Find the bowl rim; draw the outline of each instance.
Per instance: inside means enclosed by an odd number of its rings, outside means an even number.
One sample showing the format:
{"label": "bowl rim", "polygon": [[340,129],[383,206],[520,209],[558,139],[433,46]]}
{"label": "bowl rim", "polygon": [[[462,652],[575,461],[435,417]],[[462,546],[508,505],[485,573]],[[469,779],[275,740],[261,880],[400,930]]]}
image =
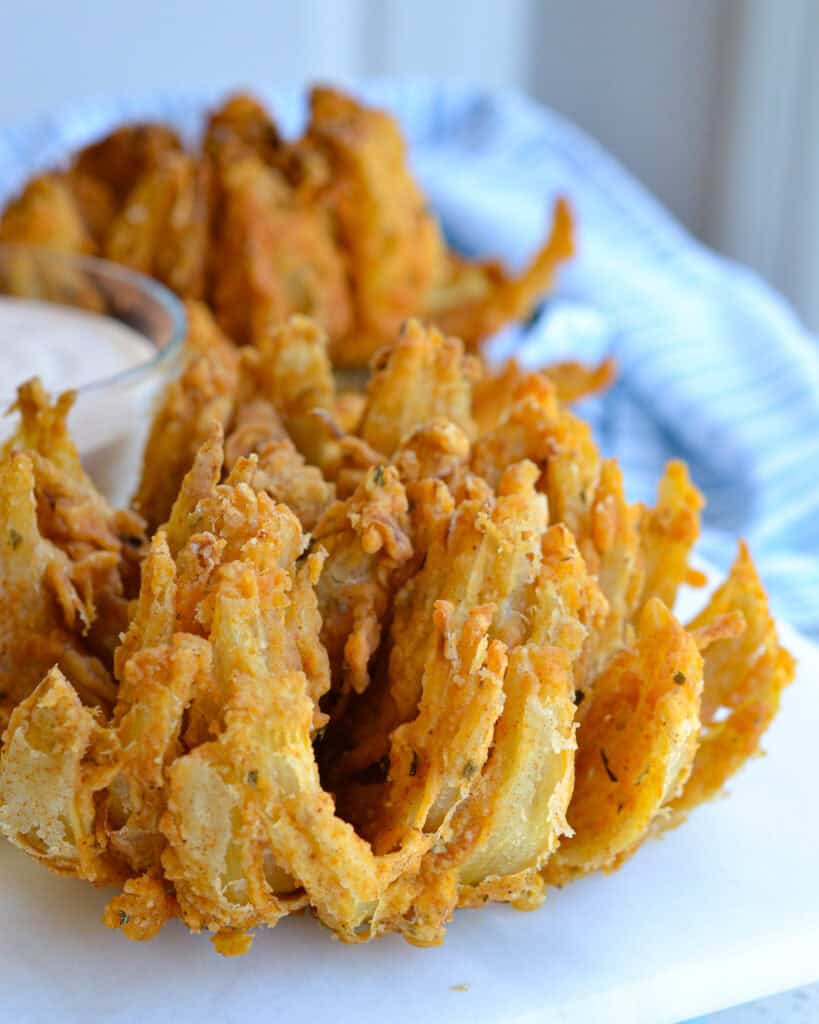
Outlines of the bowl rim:
{"label": "bowl rim", "polygon": [[[82,268],[86,268],[129,285],[142,292],[164,310],[171,320],[171,335],[164,347],[158,348],[155,341],[146,335],[142,335],[155,349],[150,359],[72,389],[78,397],[90,392],[132,383],[173,362],[181,349],[187,333],[188,320],[183,302],[163,284],[147,275],[106,259],[88,254],[60,250],[46,246],[15,242],[0,242],[0,257],[9,252],[29,252],[47,260],[72,264]],[[117,321],[113,316],[81,309],[58,301],[31,299],[44,305],[61,306],[66,309]],[[6,396],[1,396],[0,404],[7,402]],[[143,334],[136,328],[130,328],[139,334]],[[0,293],[0,297],[14,297]]]}

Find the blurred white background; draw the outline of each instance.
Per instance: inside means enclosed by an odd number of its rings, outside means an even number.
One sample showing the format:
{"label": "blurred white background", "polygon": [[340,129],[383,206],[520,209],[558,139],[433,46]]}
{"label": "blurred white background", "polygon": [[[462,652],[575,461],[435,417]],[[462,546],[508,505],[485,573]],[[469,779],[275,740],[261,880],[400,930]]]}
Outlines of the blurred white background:
{"label": "blurred white background", "polygon": [[813,329],[819,329],[819,67],[819,4],[813,0],[404,0],[236,0],[146,0],[129,6],[104,0],[29,0],[4,7],[2,22],[3,58],[0,73],[0,123],[16,120],[87,95],[223,84],[227,87],[264,80],[279,84],[370,74],[419,74],[468,78],[492,85],[522,88],[575,120],[603,142],[704,241],[757,268],[790,297]]}

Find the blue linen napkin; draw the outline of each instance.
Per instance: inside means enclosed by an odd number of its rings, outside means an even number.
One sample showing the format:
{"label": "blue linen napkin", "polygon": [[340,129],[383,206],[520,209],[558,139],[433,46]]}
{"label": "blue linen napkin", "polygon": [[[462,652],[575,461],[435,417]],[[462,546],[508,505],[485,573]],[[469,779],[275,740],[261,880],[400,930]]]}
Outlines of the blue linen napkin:
{"label": "blue linen napkin", "polygon": [[[413,163],[452,244],[470,254],[497,255],[518,266],[543,237],[554,196],[569,195],[578,221],[579,254],[561,275],[556,292],[527,327],[507,330],[492,343],[498,358],[513,350],[528,365],[566,356],[592,361],[611,353],[619,365],[619,381],[606,395],[581,402],[580,413],[591,420],[604,452],[620,459],[632,498],[651,502],[665,460],[683,456],[708,500],[700,553],[724,571],[731,564],[739,534],[749,541],[778,613],[805,632],[819,637],[819,346],[780,297],[756,275],[702,247],[602,148],[558,115],[515,93],[487,92],[471,86],[414,81],[374,81],[349,85],[368,101],[390,107],[402,121],[410,143]],[[204,94],[89,100],[30,123],[0,128],[0,202],[34,170],[50,166],[78,146],[124,120],[151,117],[171,121],[189,138],[195,137],[203,111],[219,97]],[[304,93],[258,88],[288,133],[297,131],[304,117]]]}

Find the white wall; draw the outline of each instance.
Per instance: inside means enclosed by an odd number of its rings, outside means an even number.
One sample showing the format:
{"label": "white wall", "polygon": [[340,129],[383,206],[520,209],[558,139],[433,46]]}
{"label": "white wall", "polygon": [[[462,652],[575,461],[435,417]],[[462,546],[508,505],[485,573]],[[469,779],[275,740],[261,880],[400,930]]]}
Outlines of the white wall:
{"label": "white wall", "polygon": [[735,69],[726,90],[725,134],[714,182],[710,240],[730,254],[760,270],[791,299],[814,330],[819,330],[819,62],[819,3],[813,0],[743,0],[736,23]]}
{"label": "white wall", "polygon": [[819,0],[217,0],[148,0],[126,4],[110,0],[7,0],[0,14],[0,124],[91,94],[250,84],[261,79],[280,84],[364,74],[415,74],[466,77],[492,85],[525,88],[589,130],[656,193],[689,228],[710,243],[756,266],[791,296],[815,328],[819,324],[819,134]]}
{"label": "white wall", "polygon": [[376,0],[372,5],[380,11],[381,40],[373,40],[372,57],[375,68],[379,73],[428,75],[445,75],[479,80],[488,85],[529,89],[531,85],[531,54],[536,28],[537,0],[395,0]]}
{"label": "white wall", "polygon": [[0,0],[0,120],[28,115],[74,98],[102,93],[249,83],[259,79],[279,84],[301,81],[304,77],[350,75],[366,69],[368,14],[375,5],[369,0],[140,0],[136,3],[103,0]]}
{"label": "white wall", "polygon": [[532,78],[535,94],[583,126],[641,178],[691,228],[701,234],[707,227],[707,196],[725,76],[728,28],[737,3],[700,0],[631,0],[613,3],[608,0],[582,0],[578,3],[550,2],[539,5],[536,64]]}

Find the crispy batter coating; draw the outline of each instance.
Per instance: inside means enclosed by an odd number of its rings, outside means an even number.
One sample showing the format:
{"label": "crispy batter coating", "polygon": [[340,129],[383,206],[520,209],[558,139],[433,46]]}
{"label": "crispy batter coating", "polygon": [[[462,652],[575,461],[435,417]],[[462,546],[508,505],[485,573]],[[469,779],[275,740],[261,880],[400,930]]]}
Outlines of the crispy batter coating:
{"label": "crispy batter coating", "polygon": [[94,244],[86,226],[80,209],[72,193],[70,185],[63,175],[55,173],[40,176],[31,180],[20,194],[6,206],[0,219],[0,241],[45,246],[62,251],[83,253],[93,252]]}
{"label": "crispy batter coating", "polygon": [[[147,941],[154,938],[167,922],[178,916],[178,905],[167,882],[159,878],[144,875],[124,881],[122,893],[110,901],[104,912],[103,921],[109,928],[119,929],[132,941]],[[249,945],[241,951],[247,952]]]}
{"label": "crispy batter coating", "polygon": [[257,155],[239,155],[217,165],[217,214],[212,240],[210,301],[223,328],[238,343],[248,343],[261,338],[295,312],[312,315],[335,338],[348,330],[351,315],[349,289],[342,253],[337,246],[328,212],[320,205],[303,201],[279,171],[268,166]]}
{"label": "crispy batter coating", "polygon": [[[573,251],[571,212],[565,199],[557,199],[550,235],[521,274],[509,274],[496,260],[470,261],[448,249],[435,217],[411,171],[402,132],[394,117],[339,91],[319,85],[310,92],[308,124],[301,138],[285,142],[264,106],[247,93],[230,96],[208,117],[200,146],[186,152],[174,130],[159,124],[127,124],[76,153],[68,167],[33,180],[20,198],[8,205],[0,222],[0,234],[75,251],[96,251],[158,277],[184,297],[206,298],[227,334],[240,345],[255,341],[295,312],[312,315],[328,332],[334,366],[363,368],[382,345],[391,342],[405,318],[422,315],[474,347],[509,321],[529,317],[552,284],[556,269]],[[560,392],[569,400],[605,385],[611,371],[607,363],[591,372],[571,363],[554,369]],[[57,294],[53,282],[32,279],[31,267],[20,264],[18,285],[25,294]],[[83,296],[80,280],[73,289],[90,309],[101,300],[92,289]]]}
{"label": "crispy batter coating", "polygon": [[401,578],[401,570],[413,554],[407,496],[396,469],[385,465],[371,470],[350,497],[331,506],[320,520],[313,533],[314,543],[327,552],[327,560],[317,586],[318,605],[322,621],[321,638],[330,659],[336,695],[350,692],[363,693],[370,683],[369,663],[380,643],[385,616]]}
{"label": "crispy batter coating", "polygon": [[34,472],[30,457],[17,453],[0,461],[0,521],[2,533],[0,548],[0,606],[2,610],[0,633],[0,727],[4,727],[13,708],[32,692],[49,668],[58,663],[87,703],[111,706],[115,691],[110,674],[100,660],[92,655],[82,638],[80,629],[82,601],[71,580],[71,563],[67,554],[41,534],[38,527]]}
{"label": "crispy batter coating", "polygon": [[600,457],[588,426],[559,403],[554,385],[542,372],[524,375],[512,393],[513,397],[500,419],[474,443],[471,466],[473,470],[494,485],[505,467],[513,462],[528,458],[542,470],[541,488],[549,497],[552,522],[563,521],[580,538],[584,532],[583,525],[600,470]]}
{"label": "crispy batter coating", "polygon": [[[687,627],[697,633],[722,626],[727,635],[710,644],[704,656],[704,684],[701,715],[703,730],[691,775],[682,792],[670,805],[670,818],[664,824],[670,827],[680,824],[697,805],[717,795],[730,777],[751,757],[759,752],[761,738],[778,710],[782,690],[793,680],[795,664],[790,654],[780,645],[765,593],[746,545],[741,543],[736,560],[727,579],[715,593],[704,610]],[[745,630],[732,636],[724,627],[725,618],[737,613],[744,619]]]}
{"label": "crispy batter coating", "polygon": [[616,364],[613,358],[608,357],[593,367],[573,360],[554,363],[545,367],[544,372],[555,385],[559,399],[564,403],[573,404],[581,399],[605,390],[614,382],[616,375]]}
{"label": "crispy batter coating", "polygon": [[365,107],[350,97],[329,88],[315,87],[310,93],[310,117],[305,140],[327,157],[331,170],[332,192],[330,200],[347,253],[354,294],[355,324],[353,332],[333,348],[333,358],[340,366],[365,364],[385,340],[395,335],[404,319],[420,312],[441,265],[445,248],[440,230],[409,170],[403,137],[395,119],[383,111]]}
{"label": "crispy batter coating", "polygon": [[290,440],[280,416],[272,403],[264,398],[248,398],[238,401],[228,434],[225,439],[224,452],[226,465],[230,468],[241,458],[256,453],[272,442],[281,442]]}
{"label": "crispy batter coating", "polygon": [[486,434],[498,425],[519,392],[525,390],[526,381],[538,374],[544,374],[554,385],[557,398],[561,403],[570,404],[607,388],[614,379],[616,368],[613,360],[609,358],[597,365],[590,367],[575,361],[570,361],[551,364],[538,371],[524,371],[514,358],[509,358],[499,370],[485,372],[475,384],[473,390],[473,415],[480,434]]}
{"label": "crispy batter coating", "polygon": [[[211,649],[210,678],[192,698],[183,741],[188,748],[167,767],[166,804],[160,827],[168,843],[161,855],[165,878],[172,882],[180,914],[193,929],[207,927],[219,935],[218,949],[236,950],[224,935],[276,920],[309,901],[323,921],[350,942],[367,936],[379,901],[413,858],[415,862],[444,832],[443,825],[423,840],[412,835],[397,853],[378,858],[350,826],[335,816],[331,797],[321,789],[310,740],[320,692],[310,681],[310,667],[304,658],[298,668],[288,653],[290,639],[300,631],[289,609],[296,607],[303,616],[320,570],[321,558],[312,554],[302,567],[296,562],[304,543],[293,515],[240,483],[220,485],[190,513],[190,538],[177,557],[175,571],[160,533],[151,557],[167,570],[146,567],[145,587],[149,589],[134,621],[158,617],[161,629],[150,628],[151,642],[180,621],[183,574],[190,569],[184,553],[203,544],[203,527],[216,530],[223,545],[218,552],[221,562],[210,569],[194,614],[182,622],[204,632]],[[184,697],[166,671],[153,674],[157,685],[134,689],[141,711],[135,724],[142,729],[149,704],[159,719],[150,726],[163,753],[150,757],[153,773],[173,742]],[[156,926],[133,892],[125,892],[129,903],[114,902],[107,922],[118,925],[118,909],[125,910],[124,928],[135,914],[139,934]],[[125,670],[144,675],[143,659],[158,657],[157,648],[143,649],[130,657]],[[145,781],[146,764],[135,750],[134,769]],[[314,652],[318,637],[304,635],[303,652]],[[175,596],[176,614],[167,612],[167,594]],[[195,718],[210,723],[190,734]],[[178,572],[175,591],[164,574]],[[120,720],[120,743],[131,713]],[[316,630],[320,620],[307,618]]]}
{"label": "crispy batter coating", "polygon": [[[574,665],[581,656],[587,634],[601,610],[601,598],[567,529],[557,525],[543,535],[542,558],[536,578],[531,583],[527,617],[506,624],[505,637],[512,646],[504,679],[502,712],[496,719],[491,748],[481,769],[479,756],[457,762],[466,777],[479,776],[473,792],[454,812],[450,839],[428,852],[418,872],[402,880],[384,910],[384,927],[399,929],[412,944],[431,945],[442,941],[445,926],[456,906],[476,906],[493,899],[528,907],[538,905],[545,892],[540,870],[567,831],[566,810],[572,791],[574,764]],[[418,776],[429,734],[412,724],[394,731],[389,777],[403,778],[409,756],[409,778]],[[470,612],[470,626],[481,611],[485,631],[491,622],[492,613],[485,609]],[[448,627],[452,606],[443,601],[435,609]],[[404,792],[402,801],[393,798],[393,804],[413,810],[413,802]],[[475,705],[480,708],[487,696],[481,693]],[[441,796],[433,809],[441,813]]]}
{"label": "crispy batter coating", "polygon": [[391,460],[406,485],[411,502],[419,504],[418,495],[423,494],[426,482],[439,481],[446,483],[451,491],[460,496],[467,485],[469,460],[471,449],[469,438],[463,429],[450,420],[443,418],[434,418],[407,434]]}
{"label": "crispy batter coating", "polygon": [[[0,747],[0,833],[57,872],[122,887],[106,908],[105,923],[137,941],[149,939],[176,916],[227,956],[247,952],[255,929],[307,908],[339,938],[353,944],[395,931],[417,946],[439,944],[454,910],[500,900],[526,910],[540,904],[549,885],[618,866],[647,838],[677,824],[756,752],[794,667],[778,640],[762,587],[744,545],[728,580],[686,629],[671,614],[700,526],[702,499],[681,463],[668,464],[653,510],[628,502],[617,462],[602,459],[588,427],[565,406],[611,381],[611,361],[590,369],[571,362],[524,373],[514,362],[491,373],[447,329],[474,345],[509,319],[529,314],[571,248],[571,216],[559,201],[551,238],[520,277],[449,254],[407,168],[402,139],[393,118],[332,90],[317,89],[305,137],[284,143],[265,109],[246,94],[232,97],[210,117],[201,154],[186,154],[173,134],[148,125],[124,130],[81,153],[69,170],[34,182],[2,221],[23,232],[54,231],[55,245],[101,249],[212,305],[188,301],[189,335],[182,373],[167,388],[154,417],[134,505],[148,520],[108,508],[83,470],[66,426],[72,395],[50,402],[36,381],[19,389],[20,426],[0,454]],[[333,369],[368,358],[378,346],[369,383]],[[445,330],[409,318],[431,315]]]}
{"label": "crispy batter coating", "polygon": [[85,226],[93,241],[97,252],[101,251],[113,220],[117,211],[117,200],[111,187],[101,180],[79,169],[71,168],[66,173],[66,178],[71,190],[73,199],[79,210]]}
{"label": "crispy batter coating", "polygon": [[256,155],[266,164],[274,165],[278,162],[284,142],[274,122],[262,104],[249,94],[239,93],[229,96],[208,118],[202,147],[207,154],[218,157],[224,156],[227,149],[240,150]]}
{"label": "crispy batter coating", "polygon": [[94,711],[84,706],[65,676],[55,666],[27,699],[12,712],[0,758],[0,827],[8,838],[54,871],[104,883],[117,880],[121,873],[107,857],[99,830],[95,794],[110,782],[116,771],[118,751],[116,741]]}
{"label": "crispy batter coating", "polygon": [[145,542],[142,520],[129,512],[111,510],[85,473],[65,425],[74,397],[68,392],[51,405],[38,380],[34,380],[20,387],[15,408],[20,412],[20,423],[0,454],[0,527],[5,540],[2,547],[2,584],[0,594],[4,622],[0,676],[0,719],[4,721],[12,707],[32,691],[49,668],[58,663],[86,702],[111,706],[114,690],[108,670],[119,635],[127,624],[127,603],[138,587],[139,562]]}
{"label": "crispy batter coating", "polygon": [[449,252],[441,273],[422,310],[423,314],[438,325],[443,331],[460,337],[471,348],[509,322],[530,317],[543,295],[552,287],[557,268],[574,254],[573,221],[570,205],[563,196],[555,201],[550,235],[520,275],[509,275],[497,261],[490,260],[480,263],[470,262]]}
{"label": "crispy batter coating", "polygon": [[492,620],[492,634],[504,640],[526,614],[529,586],[536,577],[541,553],[540,538],[547,524],[547,502],[534,488],[537,472],[533,465],[525,463],[510,468],[500,483],[497,500],[486,493],[460,502],[447,526],[444,541],[430,546],[423,568],[407,585],[397,601],[393,626],[394,644],[390,659],[390,695],[401,721],[406,721],[416,705],[424,665],[436,641],[427,628],[436,600],[450,601],[455,607],[457,616],[463,616],[471,607],[491,602],[497,607]]}
{"label": "crispy batter coating", "polygon": [[412,431],[438,417],[447,419],[459,427],[471,438],[476,433],[471,415],[471,386],[479,371],[475,361],[464,355],[462,345],[457,339],[444,337],[436,328],[427,328],[414,319],[404,325],[398,339],[392,346],[381,351],[373,363],[367,398],[359,432],[361,440],[389,458]]}
{"label": "crispy batter coating", "polygon": [[[173,820],[178,794],[171,783],[169,804],[165,781],[187,763],[185,749],[212,747],[211,736],[230,727],[230,710],[239,666],[251,655],[235,615],[245,607],[228,580],[241,581],[256,592],[255,613],[265,648],[281,668],[280,684],[298,675],[311,731],[322,720],[316,703],[330,681],[326,660],[321,654],[314,587],[323,560],[317,555],[297,563],[305,543],[297,522],[284,506],[275,506],[265,494],[255,494],[244,482],[228,479],[198,500],[182,526],[182,510],[176,510],[178,554],[174,560],[162,531],[156,535],[143,575],[143,587],[129,632],[118,652],[119,695],[111,727],[92,734],[93,714],[82,709],[73,689],[62,676],[47,679],[12,723],[21,739],[12,752],[28,737],[27,721],[44,700],[49,707],[55,678],[59,686],[60,702],[52,732],[42,743],[51,761],[49,770],[67,776],[65,800],[84,801],[83,836],[95,857],[109,856],[138,875],[155,877],[165,853],[173,865],[178,833],[169,825],[170,851],[158,824]],[[137,932],[149,934],[159,925],[150,910],[155,904],[165,913],[177,905],[169,899],[157,904],[155,889],[144,877],[113,904],[108,916],[109,923],[126,926],[133,915]],[[70,863],[56,845],[43,854],[52,866],[86,877],[101,877],[94,862],[75,857]],[[82,767],[89,761],[92,738],[102,751],[113,751],[106,776],[90,788]],[[0,785],[13,781],[31,758],[28,739],[17,759],[0,776]],[[196,466],[180,503],[187,509],[204,473]],[[2,822],[13,839],[25,845],[24,830],[11,828],[23,812]],[[101,834],[87,805],[105,810],[106,831]],[[176,893],[183,916],[188,912],[185,884],[177,880]],[[83,741],[67,747],[59,728]],[[200,555],[210,540],[213,555],[203,566]],[[269,691],[269,676],[262,674],[255,685]],[[104,785],[105,797],[92,797]],[[207,925],[222,927],[215,917]],[[87,722],[81,734],[78,721]],[[173,866],[165,874],[173,879]]]}
{"label": "crispy batter coating", "polygon": [[346,698],[351,692],[362,694],[371,682],[370,664],[381,643],[397,589],[419,568],[444,517],[451,515],[454,505],[450,492],[440,482],[459,479],[470,451],[466,434],[448,420],[434,420],[410,434],[396,452],[390,467],[380,460],[366,470],[350,496],[337,502],[320,521],[314,533],[314,541],[328,552],[328,559],[318,585],[319,603],[323,621],[322,640],[329,652],[334,678],[333,705],[327,705],[333,718],[346,710]]}
{"label": "crispy batter coating", "polygon": [[504,711],[496,726],[491,757],[478,787],[463,809],[464,820],[456,820],[455,831],[465,838],[458,867],[460,905],[472,905],[488,898],[512,901],[538,885],[534,876],[569,830],[565,817],[573,786],[575,742],[571,660],[570,652],[560,648],[521,644],[510,656],[510,669],[504,682]]}
{"label": "crispy batter coating", "polygon": [[[153,538],[155,543],[161,534],[165,534],[169,553],[176,557],[195,532],[200,503],[212,504],[222,473],[224,460],[223,437],[219,424],[213,424],[210,435],[196,454],[194,462],[183,481],[167,523]],[[235,474],[243,474],[243,480],[248,474],[248,467],[252,468],[253,459],[238,460]]]}
{"label": "crispy batter coating", "polygon": [[196,452],[209,435],[214,421],[224,428],[232,414],[239,381],[238,356],[221,333],[205,307],[194,303],[188,303],[189,331],[185,366],[180,376],[168,384],[154,417],[143,457],[141,477],[132,505],[144,518],[152,531],[167,520],[183,479],[193,463]]}
{"label": "crispy batter coating", "polygon": [[514,358],[510,358],[497,370],[484,369],[483,375],[473,384],[472,401],[472,414],[480,437],[484,436],[494,430],[506,416],[527,378],[534,375],[522,370]]}
{"label": "crispy batter coating", "polygon": [[[631,623],[642,601],[651,597],[662,578],[665,582],[659,594],[672,602],[680,582],[688,577],[687,558],[698,529],[701,499],[678,464],[673,464],[661,489],[659,507],[650,513],[626,501],[621,472],[614,460],[602,460],[588,426],[558,402],[555,386],[544,373],[531,373],[517,379],[512,390],[514,398],[501,418],[472,445],[471,469],[493,485],[506,465],[526,457],[540,468],[538,487],[548,496],[550,523],[562,523],[571,531],[609,606],[605,617],[593,634],[585,661],[585,679],[579,679],[577,688],[584,691],[612,654],[632,640]],[[656,577],[645,587],[646,563],[657,567]],[[668,580],[663,575],[665,557],[673,559]],[[490,405],[484,407],[485,423],[495,418]],[[507,370],[505,376],[517,376],[516,371]]]}
{"label": "crispy batter coating", "polygon": [[67,558],[40,535],[37,524],[33,466],[26,455],[6,457],[0,464],[0,516],[4,528],[0,545],[2,602],[3,612],[0,647],[0,688],[5,715],[1,724],[5,724],[10,708],[28,695],[70,640],[57,596],[49,582],[56,571],[67,573]]}
{"label": "crispy batter coating", "polygon": [[540,537],[547,524],[546,499],[535,491],[536,468],[527,462],[511,468],[504,477],[497,499],[480,481],[471,481],[472,489],[456,507],[445,485],[433,487],[428,506],[421,511],[421,528],[414,531],[425,553],[417,571],[398,592],[393,603],[389,655],[385,680],[352,718],[347,748],[337,766],[344,777],[354,776],[375,764],[388,752],[392,730],[413,718],[419,705],[425,668],[439,649],[438,631],[431,629],[438,601],[453,607],[448,616],[448,632],[458,638],[471,608],[492,604],[494,611],[489,629],[490,638],[504,640],[524,621],[530,587],[537,575],[541,552]]}
{"label": "crispy batter coating", "polygon": [[211,667],[211,650],[203,639],[183,633],[176,633],[159,646],[143,648],[133,654],[124,664],[112,726],[116,733],[120,751],[117,775],[110,785],[108,805],[109,848],[135,872],[159,871],[164,840],[159,829],[160,818],[165,809],[164,781],[167,768],[182,752],[181,733],[184,713],[196,692],[202,689]]}
{"label": "crispy batter coating", "polygon": [[156,166],[168,154],[182,151],[181,141],[176,133],[165,125],[153,123],[138,123],[121,127],[80,150],[72,161],[71,172],[85,175],[102,183],[111,190],[117,204],[122,203],[141,177]]}
{"label": "crispy batter coating", "polygon": [[[596,675],[615,652],[633,641],[632,621],[643,593],[644,577],[640,527],[644,510],[640,506],[628,504],[624,491],[622,473],[615,460],[605,460],[602,464],[580,544],[589,565],[596,573],[600,588],[608,603],[607,616],[592,638],[587,677],[580,689],[585,693]],[[589,708],[586,704],[581,709],[581,715]]]}
{"label": "crispy batter coating", "polygon": [[68,391],[59,396],[52,406],[39,378],[33,378],[19,387],[16,400],[7,412],[19,412],[19,420],[12,436],[3,444],[2,453],[4,457],[16,451],[24,451],[48,458],[55,468],[76,480],[85,482],[87,478],[81,466],[79,454],[70,436],[67,421],[77,393]]}
{"label": "crispy batter coating", "polygon": [[225,443],[225,466],[230,471],[239,459],[255,453],[258,459],[251,484],[255,490],[265,490],[275,501],[289,505],[306,531],[312,531],[335,498],[335,486],[324,478],[320,469],[307,463],[288,435],[273,405],[261,398],[240,404]]}
{"label": "crispy batter coating", "polygon": [[138,180],[113,219],[107,231],[105,254],[107,258],[159,279],[184,298],[201,299],[205,292],[209,237],[211,192],[210,167],[206,162],[182,153],[170,152]]}
{"label": "crispy batter coating", "polygon": [[436,945],[443,941],[445,927],[457,906],[478,906],[495,899],[528,909],[541,903],[545,889],[538,867],[546,861],[567,829],[565,814],[572,790],[575,745],[573,720],[574,706],[568,692],[571,676],[566,650],[523,646],[512,652],[503,682],[503,710],[496,722],[490,753],[472,793],[454,812],[451,841],[439,844],[426,855],[418,872],[403,879],[383,911],[383,929],[399,930],[410,943],[423,946]]}
{"label": "crispy batter coating", "polygon": [[[214,466],[222,463],[218,437],[205,444],[181,489],[178,505],[174,507],[169,524],[179,570],[176,580],[176,627],[198,633],[206,630],[209,616],[206,595],[219,566],[241,557],[266,568],[289,565],[301,556],[307,542],[296,517],[285,505],[276,505],[265,492],[256,492],[250,485],[258,469],[255,457],[239,460],[223,484],[212,484],[210,491],[194,503],[195,494],[206,480],[215,480]],[[317,555],[304,561],[293,574],[292,598],[282,621],[271,619],[266,625],[274,634],[288,668],[306,673],[311,698],[317,702],[330,687],[330,670],[326,652],[319,641],[321,625],[315,587],[323,556]],[[316,709],[316,728],[322,725],[326,718]]]}
{"label": "crispy batter coating", "polygon": [[185,303],[188,330],[185,342],[186,351],[194,356],[203,356],[217,364],[226,374],[237,374],[240,364],[240,359],[231,340],[224,334],[207,306],[199,301],[190,300]]}
{"label": "crispy batter coating", "polygon": [[673,461],[668,464],[659,486],[656,507],[643,516],[640,529],[644,576],[642,598],[644,602],[658,596],[668,608],[672,608],[680,586],[687,580],[689,556],[700,531],[700,510],[704,503],[703,497],[690,481],[685,463]]}
{"label": "crispy batter coating", "polygon": [[261,839],[263,834],[262,808],[255,792],[275,769],[275,750],[269,734],[284,727],[281,710],[271,706],[275,689],[265,681],[269,678],[280,686],[289,681],[280,667],[271,675],[276,651],[268,646],[260,613],[258,585],[249,566],[234,563],[222,571],[216,594],[211,642],[214,650],[215,688],[224,705],[215,709],[224,724],[215,739],[201,743],[171,765],[168,783],[168,808],[161,824],[169,845],[162,859],[166,877],[173,883],[183,919],[196,929],[206,926],[218,931],[230,928],[242,930],[261,923],[271,924],[301,902],[297,894],[293,901],[277,897],[276,890],[284,894],[298,888],[275,864],[266,865]]}
{"label": "crispy batter coating", "polygon": [[280,917],[310,902],[322,921],[347,940],[355,941],[383,891],[403,865],[407,855],[376,859],[365,841],[335,815],[331,797],[322,790],[310,743],[310,727],[313,711],[303,673],[287,671],[280,662],[278,648],[266,640],[265,620],[287,584],[288,570],[263,570],[238,561],[219,572],[211,633],[215,671],[222,677],[220,719],[224,724],[214,740],[199,745],[173,763],[169,773],[168,809],[161,823],[169,844],[162,858],[166,877],[173,881],[182,916],[192,929],[206,927],[220,934],[241,931],[258,924],[274,925]]}
{"label": "crispy batter coating", "polygon": [[306,463],[304,457],[289,440],[270,442],[258,451],[258,466],[251,483],[255,490],[265,490],[274,500],[289,505],[306,531],[313,531],[334,500],[335,489],[333,484],[325,480],[319,468]]}
{"label": "crispy batter coating", "polygon": [[[54,250],[59,253],[89,254],[95,252],[95,242],[81,206],[72,188],[72,182],[66,175],[56,172],[33,178],[18,196],[9,202],[0,216],[0,242],[23,244]],[[103,297],[81,269],[24,248],[7,256],[3,264],[0,283],[5,294],[62,303],[93,312],[102,312],[105,307]]]}
{"label": "crispy batter coating", "polygon": [[20,413],[19,427],[3,447],[4,454],[21,451],[30,455],[34,472],[38,527],[39,532],[68,556],[70,581],[79,599],[76,622],[70,611],[71,602],[64,602],[69,627],[81,626],[91,648],[109,664],[120,633],[127,623],[127,600],[135,595],[138,584],[139,563],[145,550],[144,524],[138,516],[126,510],[113,510],[97,490],[81,465],[79,455],[69,435],[67,421],[74,399],[73,393],[67,392],[51,403],[37,378],[20,386],[14,409]]}
{"label": "crispy batter coating", "polygon": [[459,805],[468,794],[489,753],[495,725],[503,707],[503,680],[507,667],[506,646],[496,640],[489,643],[487,634],[497,607],[493,604],[476,605],[465,616],[456,614],[454,603],[439,599],[432,610],[433,637],[420,681],[420,698],[415,718],[398,726],[390,735],[389,771],[380,812],[373,826],[375,850],[385,853],[400,846],[414,831],[429,832],[448,824]]}
{"label": "crispy batter coating", "polygon": [[589,708],[579,729],[575,787],[568,813],[569,824],[575,834],[564,840],[546,867],[547,881],[559,884],[590,871],[618,866],[644,838],[657,814],[680,794],[691,772],[699,738],[699,712],[702,687],[702,660],[694,638],[684,630],[658,598],[652,598],[641,612],[634,645],[614,656],[594,685]]}
{"label": "crispy batter coating", "polygon": [[458,905],[476,906],[490,899],[511,902],[523,907],[538,905],[544,893],[540,870],[554,852],[562,836],[571,834],[565,815],[573,789],[575,758],[575,689],[590,632],[597,627],[605,609],[605,601],[590,575],[569,531],[558,524],[543,534],[541,567],[532,587],[526,627],[518,630],[510,656],[510,669],[504,682],[505,704],[495,731],[492,753],[478,786],[457,817],[454,830],[459,837],[445,858],[458,875]]}
{"label": "crispy batter coating", "polygon": [[321,465],[323,442],[316,429],[315,411],[334,412],[336,399],[334,379],[327,349],[327,335],[314,320],[297,314],[258,340],[255,350],[246,350],[243,354],[244,390],[247,396],[254,395],[271,403],[280,415],[288,435],[307,459],[315,464]]}
{"label": "crispy batter coating", "polygon": [[[659,598],[668,608],[672,608],[680,586],[689,576],[688,559],[699,532],[702,497],[690,481],[684,463],[670,462],[659,485],[657,506],[649,510],[626,502],[621,471],[614,460],[604,460],[589,517],[589,541],[583,549],[590,565],[596,570],[601,590],[610,605],[607,618],[595,635],[589,655],[586,676],[579,688],[586,694],[596,675],[617,650],[632,643],[634,622],[641,608],[653,598]],[[581,708],[581,718],[588,709],[586,705]]]}

